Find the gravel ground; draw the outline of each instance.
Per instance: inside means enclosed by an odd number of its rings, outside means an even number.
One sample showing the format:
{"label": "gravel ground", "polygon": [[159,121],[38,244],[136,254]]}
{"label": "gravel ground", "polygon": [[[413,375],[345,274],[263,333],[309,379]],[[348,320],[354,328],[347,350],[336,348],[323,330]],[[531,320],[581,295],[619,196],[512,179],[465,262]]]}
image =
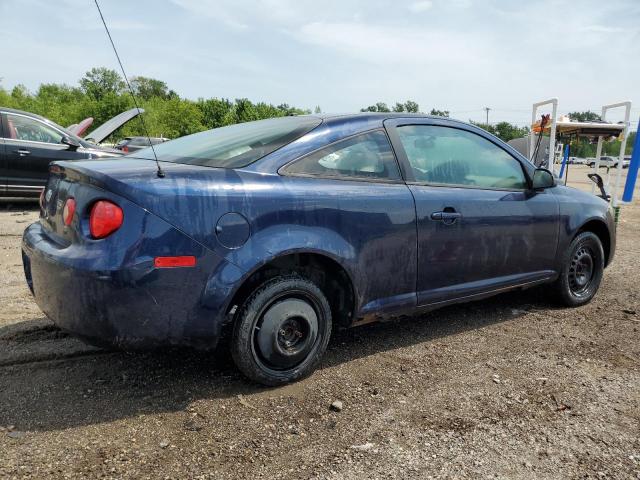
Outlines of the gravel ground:
{"label": "gravel ground", "polygon": [[[215,355],[184,351],[129,354],[90,347],[56,329],[37,308],[24,284],[19,247],[21,231],[38,216],[35,203],[0,204],[0,478],[336,478],[640,478],[640,272],[640,206],[624,207],[619,227],[617,256],[606,272],[601,290],[591,304],[577,309],[559,309],[550,304],[543,289],[506,294],[487,300],[448,308],[426,315],[342,331],[334,336],[321,368],[308,379],[293,385],[269,390],[244,381],[223,353]],[[330,407],[337,399],[343,405],[339,412]]]}

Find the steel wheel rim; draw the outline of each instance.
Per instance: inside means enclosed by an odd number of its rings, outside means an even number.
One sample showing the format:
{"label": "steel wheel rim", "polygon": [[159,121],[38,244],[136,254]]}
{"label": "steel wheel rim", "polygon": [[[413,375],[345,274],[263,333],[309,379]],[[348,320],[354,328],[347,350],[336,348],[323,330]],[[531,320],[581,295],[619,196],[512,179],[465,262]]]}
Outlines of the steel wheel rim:
{"label": "steel wheel rim", "polygon": [[592,250],[584,246],[582,246],[575,251],[572,256],[569,268],[568,276],[569,286],[573,295],[582,296],[587,292],[591,286],[594,278],[596,274],[595,261],[594,255]]}
{"label": "steel wheel rim", "polygon": [[303,364],[320,342],[320,326],[325,321],[320,306],[315,297],[304,291],[286,292],[274,298],[260,310],[253,331],[251,346],[254,358],[263,369],[274,372],[279,372],[291,370]]}

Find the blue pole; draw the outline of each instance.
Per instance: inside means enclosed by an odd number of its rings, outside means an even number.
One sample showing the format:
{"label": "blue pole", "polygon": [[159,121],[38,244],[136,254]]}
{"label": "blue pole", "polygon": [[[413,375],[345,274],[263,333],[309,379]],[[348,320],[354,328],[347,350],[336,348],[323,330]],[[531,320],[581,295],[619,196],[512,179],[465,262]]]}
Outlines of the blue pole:
{"label": "blue pole", "polygon": [[567,143],[564,150],[561,167],[559,174],[559,178],[562,179],[566,163],[567,163],[569,154],[569,143]]}
{"label": "blue pole", "polygon": [[638,131],[636,131],[636,135],[632,152],[632,156],[626,179],[625,187],[622,198],[623,202],[631,202],[632,200],[634,191],[639,169],[640,169],[640,120],[638,126]]}

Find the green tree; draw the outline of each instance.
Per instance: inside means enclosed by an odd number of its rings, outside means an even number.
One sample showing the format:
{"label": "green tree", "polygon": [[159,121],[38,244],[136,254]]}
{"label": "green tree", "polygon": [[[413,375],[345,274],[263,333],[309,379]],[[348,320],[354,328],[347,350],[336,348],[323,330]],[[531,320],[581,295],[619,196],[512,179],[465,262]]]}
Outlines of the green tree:
{"label": "green tree", "polygon": [[601,119],[600,115],[596,114],[595,112],[589,111],[582,112],[572,112],[568,114],[569,118],[574,121],[587,122],[600,121]]}
{"label": "green tree", "polygon": [[362,112],[398,112],[419,113],[419,105],[415,102],[408,99],[405,103],[396,102],[391,110],[386,103],[382,102],[378,102],[374,105],[371,105],[360,110]]}
{"label": "green tree", "polygon": [[[176,138],[187,135],[208,129],[203,122],[203,113],[195,102],[189,100],[177,98],[164,99],[156,97],[142,104],[146,111],[144,115],[144,120],[150,136],[163,136],[169,138]],[[143,134],[140,123],[134,120],[124,127],[128,127],[132,124],[129,131],[134,130],[138,136]]]}
{"label": "green tree", "polygon": [[508,122],[503,121],[498,123],[494,126],[495,134],[497,136],[506,142],[515,138],[519,138],[525,136],[529,131],[529,127],[519,127]]}
{"label": "green tree", "polygon": [[432,109],[430,112],[430,115],[436,116],[447,117],[448,119],[450,112],[447,110],[440,110],[433,108]]}
{"label": "green tree", "polygon": [[78,122],[78,118],[82,115],[82,93],[79,88],[70,86],[63,84],[41,84],[34,97],[32,111],[41,115],[47,118],[54,119],[63,126],[67,127],[72,124]]}
{"label": "green tree", "polygon": [[419,104],[411,100],[407,100],[404,105],[405,106],[405,110],[409,113],[419,113]]}
{"label": "green tree", "polygon": [[389,112],[391,111],[385,102],[378,102],[374,105],[372,105],[361,109],[361,112]]}
{"label": "green tree", "polygon": [[[294,107],[289,106],[289,105],[285,103],[277,106],[276,108],[284,115],[298,115],[309,114],[312,112],[307,109],[302,109]],[[268,115],[271,116],[280,116],[278,115]],[[268,117],[263,117],[266,118]]]}
{"label": "green tree", "polygon": [[212,99],[199,99],[197,103],[198,108],[200,109],[203,115],[203,123],[208,129],[217,128],[226,125],[230,118],[229,114],[233,107],[233,103],[226,99],[210,98]]}
{"label": "green tree", "polygon": [[[277,106],[263,102],[254,103],[245,97],[232,102],[227,99],[211,98],[194,101],[182,99],[161,80],[138,76],[132,78],[132,85],[142,108],[146,111],[144,118],[149,134],[153,136],[163,135],[172,138],[235,123],[273,117],[311,113],[310,110],[302,109],[284,103]],[[22,85],[17,85],[10,92],[0,87],[0,105],[19,109],[40,114],[64,126],[77,123],[87,117],[93,117],[95,127],[124,111],[134,107],[133,100],[122,79],[115,71],[101,67],[90,70],[79,82],[79,87],[57,84],[41,84],[35,94]],[[140,136],[145,134],[140,121],[134,119],[112,135],[107,141],[116,141],[125,136]]]}
{"label": "green tree", "polygon": [[[251,101],[245,98],[237,99],[236,98],[233,113],[235,119],[234,123],[240,123],[259,119],[255,107]],[[284,112],[289,108],[285,103],[284,105],[278,106],[278,109]]]}
{"label": "green tree", "polygon": [[471,123],[485,130],[506,142],[512,139],[523,137],[529,133],[529,127],[519,127],[508,122],[500,122],[494,125],[474,122],[475,121],[470,120]]}
{"label": "green tree", "polygon": [[132,89],[137,97],[144,100],[148,100],[154,97],[158,97],[166,99],[173,95],[171,93],[175,94],[175,92],[170,91],[164,81],[142,76],[134,76],[130,82]]}
{"label": "green tree", "polygon": [[79,82],[81,88],[87,96],[94,100],[100,101],[108,94],[121,94],[125,87],[125,83],[118,73],[114,70],[108,69],[104,67],[98,67],[86,72],[85,76]]}

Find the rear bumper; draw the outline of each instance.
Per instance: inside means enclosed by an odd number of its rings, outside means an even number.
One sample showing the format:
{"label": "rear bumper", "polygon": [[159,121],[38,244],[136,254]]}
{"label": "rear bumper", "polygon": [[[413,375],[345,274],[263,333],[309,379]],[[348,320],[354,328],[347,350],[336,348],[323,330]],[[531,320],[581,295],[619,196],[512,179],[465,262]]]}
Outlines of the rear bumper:
{"label": "rear bumper", "polygon": [[59,327],[96,345],[106,345],[130,349],[147,348],[165,345],[182,345],[203,348],[215,348],[224,321],[228,300],[242,275],[239,269],[169,226],[162,236],[162,245],[182,244],[184,254],[194,254],[197,259],[197,267],[156,269],[153,265],[153,253],[145,250],[150,246],[144,242],[135,242],[120,256],[108,242],[62,247],[50,239],[40,223],[34,223],[24,231],[22,247],[23,259],[26,280],[39,307]]}

